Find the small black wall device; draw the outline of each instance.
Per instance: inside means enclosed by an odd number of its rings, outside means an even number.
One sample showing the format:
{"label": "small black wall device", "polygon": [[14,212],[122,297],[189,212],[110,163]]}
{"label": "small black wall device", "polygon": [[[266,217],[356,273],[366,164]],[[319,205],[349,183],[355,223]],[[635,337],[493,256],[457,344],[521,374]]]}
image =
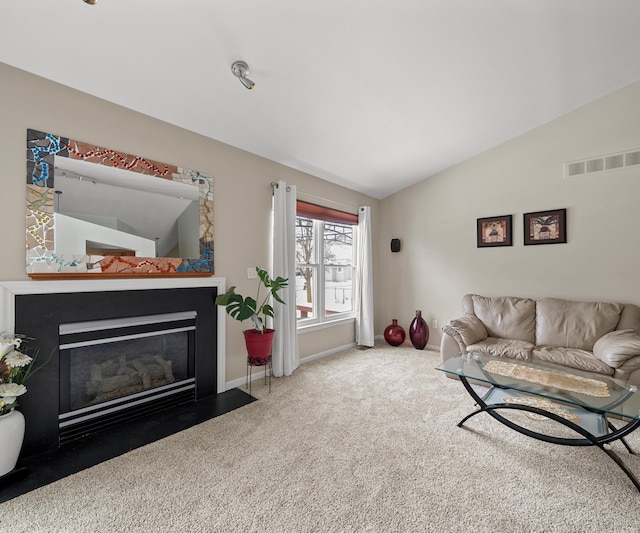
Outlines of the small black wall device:
{"label": "small black wall device", "polygon": [[390,248],[391,248],[391,252],[399,252],[401,249],[401,243],[400,239],[394,238],[395,239],[391,239],[391,243]]}

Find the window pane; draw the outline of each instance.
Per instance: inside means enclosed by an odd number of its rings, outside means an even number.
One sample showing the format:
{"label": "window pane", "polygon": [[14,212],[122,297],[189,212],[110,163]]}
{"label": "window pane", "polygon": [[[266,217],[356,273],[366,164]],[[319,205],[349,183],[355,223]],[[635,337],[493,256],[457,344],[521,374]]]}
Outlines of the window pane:
{"label": "window pane", "polygon": [[325,316],[328,317],[337,313],[353,312],[353,267],[325,267]]}
{"label": "window pane", "polygon": [[315,275],[315,267],[299,267],[296,271],[296,317],[299,319],[316,318],[317,314],[313,296],[316,277]]}
{"label": "window pane", "polygon": [[326,222],[324,223],[323,244],[324,265],[344,265],[351,266],[353,263],[353,226],[337,224]]}
{"label": "window pane", "polygon": [[296,217],[296,263],[301,264],[311,264],[316,263],[314,248],[314,240],[313,221],[310,219],[302,217]]}
{"label": "window pane", "polygon": [[296,314],[299,321],[313,323],[322,322],[326,319],[331,320],[335,315],[353,314],[353,282],[355,274],[354,261],[354,238],[356,230],[355,226],[339,221],[332,222],[310,218],[303,216],[297,216],[296,221]]}
{"label": "window pane", "polygon": [[326,318],[337,313],[351,312],[353,308],[352,296],[353,280],[353,226],[324,222],[323,236],[324,280],[325,314]]}

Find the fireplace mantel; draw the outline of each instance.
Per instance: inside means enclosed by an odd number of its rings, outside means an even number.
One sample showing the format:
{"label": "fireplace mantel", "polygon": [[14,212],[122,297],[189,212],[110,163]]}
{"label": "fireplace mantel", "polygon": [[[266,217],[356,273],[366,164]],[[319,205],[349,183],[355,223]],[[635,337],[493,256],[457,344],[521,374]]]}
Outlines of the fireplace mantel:
{"label": "fireplace mantel", "polygon": [[[29,457],[54,449],[61,444],[60,400],[65,371],[60,359],[60,325],[104,319],[122,319],[136,317],[167,316],[166,313],[195,311],[195,401],[226,391],[225,366],[225,313],[217,310],[214,304],[215,295],[225,291],[225,279],[218,277],[201,278],[151,278],[31,281],[12,281],[0,282],[0,330],[31,336],[46,360],[30,381],[34,385],[21,403],[21,410],[28,422],[22,454]],[[88,430],[82,429],[75,438],[83,438]],[[156,406],[162,408],[160,404],[167,391],[163,391]],[[135,410],[140,402],[136,400],[129,405]],[[215,353],[215,360],[208,356]],[[185,398],[174,396],[179,401]],[[111,407],[104,412],[113,411]]]}
{"label": "fireplace mantel", "polygon": [[[178,278],[139,278],[34,281],[0,281],[0,332],[14,332],[15,322],[15,295],[25,295],[110,291],[144,290],[182,288],[217,287],[219,295],[226,291],[226,278],[213,276],[212,277]],[[217,359],[217,392],[222,392],[226,391],[225,350],[225,313],[217,313],[217,351],[219,355]]]}

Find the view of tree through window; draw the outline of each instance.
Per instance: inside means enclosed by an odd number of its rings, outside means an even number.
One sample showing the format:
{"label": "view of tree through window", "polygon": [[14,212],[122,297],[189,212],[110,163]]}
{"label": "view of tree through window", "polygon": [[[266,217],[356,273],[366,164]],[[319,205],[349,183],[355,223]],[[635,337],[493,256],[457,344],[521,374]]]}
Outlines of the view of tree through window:
{"label": "view of tree through window", "polygon": [[354,244],[354,236],[355,226],[324,221],[298,216],[296,220],[296,306],[298,319],[312,321],[320,321],[333,318],[353,312]]}

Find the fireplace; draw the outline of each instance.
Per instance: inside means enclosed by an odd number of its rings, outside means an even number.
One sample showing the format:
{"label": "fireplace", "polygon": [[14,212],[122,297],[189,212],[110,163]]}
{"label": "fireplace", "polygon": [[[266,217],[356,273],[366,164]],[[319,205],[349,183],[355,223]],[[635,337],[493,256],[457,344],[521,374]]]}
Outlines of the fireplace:
{"label": "fireplace", "polygon": [[219,290],[224,290],[224,280],[220,278],[189,278],[172,280],[164,279],[127,280],[0,282],[0,303],[6,314],[2,328],[34,338],[39,351],[35,366],[45,364],[27,383],[28,392],[18,403],[28,423],[22,455],[26,457],[56,448],[61,444],[110,428],[120,423],[180,404],[197,401],[224,391],[224,313],[218,313],[214,300]]}
{"label": "fireplace", "polygon": [[63,324],[59,326],[59,358],[60,362],[59,381],[59,431],[60,443],[106,429],[123,421],[177,404],[195,400],[195,369],[196,311]]}

